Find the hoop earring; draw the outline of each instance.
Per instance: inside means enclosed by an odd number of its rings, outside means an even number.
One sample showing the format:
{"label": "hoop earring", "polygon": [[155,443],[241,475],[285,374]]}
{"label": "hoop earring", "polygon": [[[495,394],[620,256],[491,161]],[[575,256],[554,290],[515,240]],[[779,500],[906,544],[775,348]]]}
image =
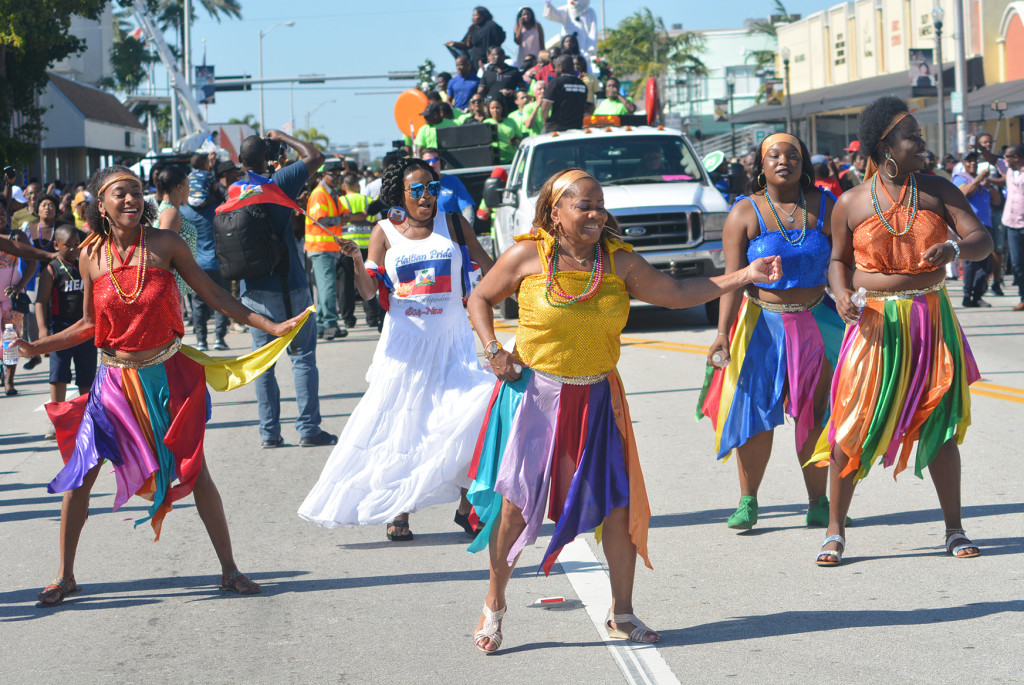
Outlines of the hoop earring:
{"label": "hoop earring", "polygon": [[111,229],[109,220],[104,213],[101,216],[103,224],[104,231],[103,232],[104,235],[109,236],[111,233]]}
{"label": "hoop earring", "polygon": [[[893,180],[900,172],[898,165],[895,161],[891,156],[891,153],[886,153],[886,157],[883,163],[883,167],[887,175]],[[891,162],[895,168],[895,172],[890,173],[887,165]]]}
{"label": "hoop earring", "polygon": [[766,179],[763,172],[755,178],[755,182],[762,188],[766,188]]}
{"label": "hoop earring", "polygon": [[[800,179],[801,186],[809,187],[809,186],[813,185],[813,179],[810,175],[806,173],[802,173]],[[802,180],[806,177],[807,179],[806,183]]]}

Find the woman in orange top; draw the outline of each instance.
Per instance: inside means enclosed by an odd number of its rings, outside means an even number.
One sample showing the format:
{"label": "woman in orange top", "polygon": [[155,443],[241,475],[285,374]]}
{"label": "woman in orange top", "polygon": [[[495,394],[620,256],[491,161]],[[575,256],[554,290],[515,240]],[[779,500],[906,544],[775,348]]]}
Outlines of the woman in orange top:
{"label": "woman in orange top", "polygon": [[[649,510],[623,387],[615,369],[619,354],[619,336],[628,316],[630,297],[668,308],[692,307],[754,282],[775,282],[782,276],[777,255],[757,258],[748,267],[723,276],[678,281],[654,269],[618,237],[618,224],[605,208],[601,184],[579,168],[554,174],[540,190],[533,231],[504,253],[469,298],[470,317],[498,380],[469,475],[475,479],[468,495],[484,527],[469,550],[490,549],[490,586],[474,639],[478,649],[489,654],[501,647],[506,585],[521,550],[536,540],[545,511],[557,526],[541,566],[548,573],[561,548],[583,532],[602,526],[604,548],[609,564],[613,602],[605,626],[610,637],[645,643],[658,642],[659,636],[632,614],[632,590],[637,553],[650,568],[646,547]],[[515,353],[504,350],[495,338],[492,306],[517,293],[520,314]]]}
{"label": "woman in orange top", "polygon": [[[860,116],[858,139],[871,156],[864,182],[848,191],[837,201],[832,216],[833,249],[829,277],[839,313],[848,325],[832,387],[830,490],[830,522],[817,565],[839,566],[845,546],[845,520],[856,484],[879,458],[897,474],[906,468],[915,441],[917,445],[914,472],[920,478],[926,466],[933,478],[946,527],[946,550],[955,557],[974,557],[980,553],[961,528],[959,446],[970,423],[969,384],[980,376],[944,287],[945,265],[956,258],[981,260],[992,251],[992,239],[972,211],[964,195],[946,179],[917,173],[924,167],[928,151],[919,126],[902,99],[887,97],[874,101]],[[948,225],[960,239],[948,240]],[[815,456],[819,462],[828,459],[828,452]]]}

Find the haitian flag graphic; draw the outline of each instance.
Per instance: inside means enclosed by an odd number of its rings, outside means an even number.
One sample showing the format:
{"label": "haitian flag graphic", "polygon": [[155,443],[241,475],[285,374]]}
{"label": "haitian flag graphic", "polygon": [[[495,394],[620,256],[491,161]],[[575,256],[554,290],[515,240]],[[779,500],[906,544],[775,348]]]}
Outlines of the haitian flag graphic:
{"label": "haitian flag graphic", "polygon": [[424,259],[397,266],[396,270],[399,282],[396,287],[395,292],[398,297],[404,298],[420,295],[451,292],[451,259]]}
{"label": "haitian flag graphic", "polygon": [[229,186],[228,201],[217,207],[215,211],[218,214],[231,211],[244,206],[254,204],[275,204],[284,206],[299,212],[303,211],[278,185],[271,180],[248,171],[249,181],[239,181]]}

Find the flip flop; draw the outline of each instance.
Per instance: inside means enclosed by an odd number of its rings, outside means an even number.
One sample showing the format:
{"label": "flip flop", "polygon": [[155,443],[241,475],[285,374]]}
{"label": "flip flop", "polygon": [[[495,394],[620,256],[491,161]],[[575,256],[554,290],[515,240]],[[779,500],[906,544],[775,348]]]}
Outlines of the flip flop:
{"label": "flip flop", "polygon": [[409,522],[397,519],[386,524],[388,528],[395,528],[396,532],[386,532],[387,539],[392,542],[400,542],[413,540],[413,535],[409,528]]}
{"label": "flip flop", "polygon": [[[37,608],[48,608],[57,606],[63,603],[64,599],[69,596],[78,593],[82,589],[77,584],[73,576],[69,579],[61,578],[56,578],[38,594],[38,599]],[[46,601],[51,597],[55,597],[54,601]]]}

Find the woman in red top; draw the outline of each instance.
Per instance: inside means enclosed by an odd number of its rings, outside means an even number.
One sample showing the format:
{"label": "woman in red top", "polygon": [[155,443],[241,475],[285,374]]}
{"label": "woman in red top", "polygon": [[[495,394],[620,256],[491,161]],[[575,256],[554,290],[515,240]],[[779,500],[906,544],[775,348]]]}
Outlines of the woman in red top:
{"label": "woman in red top", "polygon": [[94,338],[104,360],[89,393],[70,402],[46,405],[54,424],[65,467],[48,487],[48,492],[63,492],[60,535],[60,563],[56,579],[39,594],[39,607],[55,606],[79,589],[74,578],[74,563],[78,540],[88,514],[90,492],[105,458],[113,464],[118,486],[114,506],[116,510],[134,493],[153,501],[147,516],[135,524],[150,520],[159,540],[161,524],[172,503],[194,492],[196,507],[210,536],[222,568],[221,589],[249,595],[261,589],[236,569],[221,499],[203,458],[203,439],[209,408],[204,366],[179,352],[184,331],[174,270],[211,306],[238,321],[281,337],[299,325],[301,316],[278,325],[248,309],[219,287],[197,266],[186,243],[175,233],[151,228],[154,212],[144,200],[141,180],[126,167],[112,166],[96,173],[88,186],[95,199],[86,208],[86,218],[96,232],[82,245],[79,266],[83,281],[83,318],[63,331],[33,343],[18,341],[20,353],[29,357],[68,348]]}

